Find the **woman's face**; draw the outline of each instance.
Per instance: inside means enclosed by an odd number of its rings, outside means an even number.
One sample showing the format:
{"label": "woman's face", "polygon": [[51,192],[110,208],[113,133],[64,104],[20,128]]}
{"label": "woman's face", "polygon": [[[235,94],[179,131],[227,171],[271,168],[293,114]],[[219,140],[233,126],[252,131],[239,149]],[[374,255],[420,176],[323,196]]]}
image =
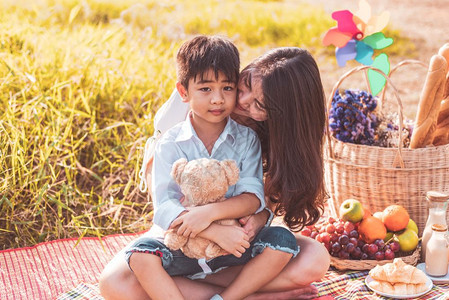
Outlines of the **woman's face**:
{"label": "woman's face", "polygon": [[257,121],[263,121],[267,119],[267,113],[264,107],[264,102],[262,88],[262,83],[260,78],[253,76],[248,81],[246,76],[241,76],[239,80],[237,97],[238,97],[234,113],[238,115],[249,117]]}

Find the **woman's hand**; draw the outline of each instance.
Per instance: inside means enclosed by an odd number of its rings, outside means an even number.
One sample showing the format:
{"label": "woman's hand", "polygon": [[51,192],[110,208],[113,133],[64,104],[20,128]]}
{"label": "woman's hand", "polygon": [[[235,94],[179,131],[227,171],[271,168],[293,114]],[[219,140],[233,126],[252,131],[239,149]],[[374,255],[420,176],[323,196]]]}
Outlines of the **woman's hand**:
{"label": "woman's hand", "polygon": [[239,223],[243,226],[243,228],[247,233],[249,237],[249,241],[252,241],[256,235],[265,225],[268,219],[267,214],[269,213],[268,212],[264,210],[254,215],[250,215],[239,219]]}
{"label": "woman's hand", "polygon": [[212,222],[210,210],[207,204],[203,206],[191,207],[187,207],[187,212],[178,216],[178,218],[174,220],[170,226],[170,229],[176,228],[178,225],[177,234],[182,235],[186,237],[194,238],[199,233],[208,227]]}
{"label": "woman's hand", "polygon": [[248,235],[243,228],[238,226],[232,225],[220,225],[216,224],[214,231],[214,235],[213,241],[226,251],[233,255],[237,257],[241,257],[242,255],[250,245],[249,239]]}

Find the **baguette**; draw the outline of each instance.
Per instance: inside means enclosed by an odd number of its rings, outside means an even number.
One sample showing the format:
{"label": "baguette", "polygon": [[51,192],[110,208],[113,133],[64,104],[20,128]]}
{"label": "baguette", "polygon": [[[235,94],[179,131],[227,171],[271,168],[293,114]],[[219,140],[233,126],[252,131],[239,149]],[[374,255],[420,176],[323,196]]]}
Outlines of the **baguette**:
{"label": "baguette", "polygon": [[437,124],[437,119],[443,95],[444,87],[446,81],[447,65],[446,59],[440,55],[433,55],[430,61],[429,68],[419,102],[418,109],[413,132],[411,137],[410,146],[411,149],[427,147],[425,146],[432,144]]}
{"label": "baguette", "polygon": [[435,132],[433,143],[436,146],[442,145],[449,144],[449,97],[448,97],[442,101],[437,121],[437,128]]}
{"label": "baguette", "polygon": [[[435,146],[444,145],[449,143],[449,69],[448,72],[446,75],[446,80],[444,88],[443,97],[444,99],[441,104],[438,116],[437,123],[437,128],[435,132],[433,143]],[[438,54],[445,58],[449,68],[449,43],[445,43],[439,50]]]}
{"label": "baguette", "polygon": [[[449,43],[446,43],[440,48],[438,54],[444,57],[448,65],[449,65]],[[449,71],[446,75],[446,79],[444,87],[443,98],[447,98],[449,95]]]}

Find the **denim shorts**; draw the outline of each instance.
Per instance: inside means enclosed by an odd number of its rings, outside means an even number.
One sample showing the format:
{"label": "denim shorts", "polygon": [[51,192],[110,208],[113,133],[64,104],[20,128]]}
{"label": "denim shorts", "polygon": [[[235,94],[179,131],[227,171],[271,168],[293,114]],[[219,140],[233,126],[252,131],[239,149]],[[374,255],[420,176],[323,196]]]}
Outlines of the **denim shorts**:
{"label": "denim shorts", "polygon": [[298,254],[300,250],[295,237],[289,230],[283,227],[276,227],[264,227],[256,236],[251,243],[249,248],[244,252],[240,258],[233,255],[220,256],[209,260],[190,258],[186,256],[179,250],[171,250],[156,238],[146,237],[138,238],[125,252],[125,257],[129,265],[131,255],[136,252],[156,255],[160,257],[162,261],[162,265],[169,275],[174,276],[186,276],[192,279],[201,279],[208,275],[216,272],[227,267],[246,264],[251,258],[263,252],[266,247],[292,254],[294,258]]}

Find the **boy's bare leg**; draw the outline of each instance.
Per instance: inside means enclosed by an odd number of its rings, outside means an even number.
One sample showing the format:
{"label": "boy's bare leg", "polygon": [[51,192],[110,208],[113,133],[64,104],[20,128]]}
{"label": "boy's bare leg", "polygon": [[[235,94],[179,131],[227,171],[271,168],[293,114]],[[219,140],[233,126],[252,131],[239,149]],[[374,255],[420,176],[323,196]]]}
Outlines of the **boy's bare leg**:
{"label": "boy's bare leg", "polygon": [[135,252],[130,256],[130,265],[137,279],[140,283],[142,287],[151,299],[183,299],[183,296],[171,276],[163,269],[161,258],[155,255]]}
{"label": "boy's bare leg", "polygon": [[266,284],[278,275],[291,259],[292,254],[277,250],[266,247],[262,253],[253,258],[246,264],[238,275],[224,291],[220,294],[225,300],[232,299],[242,299],[254,293],[262,288]]}
{"label": "boy's bare leg", "polygon": [[176,284],[181,291],[183,295],[186,300],[198,300],[205,299],[203,300],[209,299],[216,294],[220,294],[224,289],[223,287],[214,285],[214,284],[203,282],[199,280],[192,280],[185,277],[179,276],[173,277]]}
{"label": "boy's bare leg", "polygon": [[[250,299],[312,299],[318,297],[318,291],[316,287],[310,284],[323,278],[330,265],[330,260],[329,255],[325,247],[320,243],[310,238],[297,234],[296,237],[301,250],[299,254],[289,262],[279,275],[261,288],[258,292],[247,298]],[[231,267],[209,276],[204,280],[210,283],[225,287],[231,283],[237,275],[242,266]]]}
{"label": "boy's bare leg", "polygon": [[[311,286],[312,282],[319,280],[323,277],[329,266],[330,259],[326,249],[318,242],[309,238],[297,235],[297,241],[301,249],[300,253],[294,258],[290,260],[288,264],[277,277],[264,286],[258,293],[248,297],[248,299],[312,299],[317,297],[317,291],[315,287]],[[102,273],[100,280],[100,289],[103,296],[107,299],[145,299],[145,293],[133,272],[131,272],[123,255],[118,255],[110,262]],[[193,281],[186,278],[174,277],[175,281],[185,298],[192,294],[191,300],[195,294],[197,299],[208,299],[213,295],[219,293],[227,286],[234,280],[242,268],[242,266],[228,268],[217,273],[206,277],[204,280],[197,280]]]}

